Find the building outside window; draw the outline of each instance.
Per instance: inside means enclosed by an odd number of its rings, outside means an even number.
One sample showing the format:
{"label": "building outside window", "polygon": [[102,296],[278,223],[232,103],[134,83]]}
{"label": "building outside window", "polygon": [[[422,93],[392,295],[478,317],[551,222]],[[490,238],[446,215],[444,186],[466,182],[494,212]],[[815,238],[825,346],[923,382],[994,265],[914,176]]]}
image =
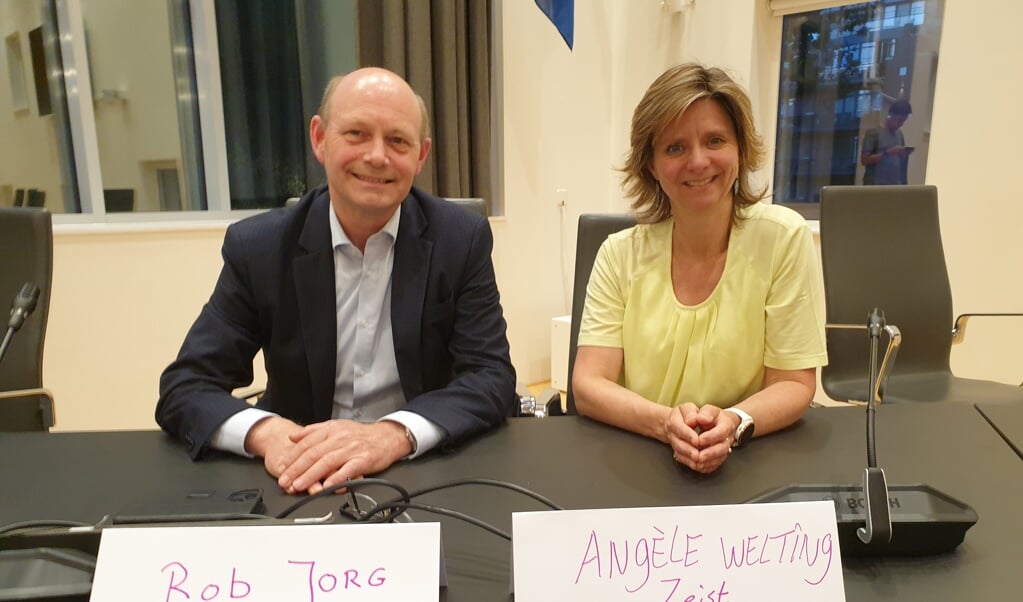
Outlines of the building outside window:
{"label": "building outside window", "polygon": [[820,188],[827,185],[924,183],[929,142],[931,114],[943,12],[943,0],[880,0],[873,2],[855,3],[785,16],[783,22],[774,179],[774,202],[794,207],[810,219],[818,217]]}

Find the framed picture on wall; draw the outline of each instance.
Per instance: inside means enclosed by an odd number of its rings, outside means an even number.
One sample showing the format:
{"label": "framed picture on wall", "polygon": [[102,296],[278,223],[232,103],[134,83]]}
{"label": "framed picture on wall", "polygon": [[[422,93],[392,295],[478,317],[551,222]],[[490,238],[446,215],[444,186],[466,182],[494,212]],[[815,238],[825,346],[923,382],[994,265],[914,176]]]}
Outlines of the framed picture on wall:
{"label": "framed picture on wall", "polygon": [[42,26],[29,31],[29,42],[38,110],[40,116],[52,114],[51,101],[46,66],[46,61],[43,43]]}

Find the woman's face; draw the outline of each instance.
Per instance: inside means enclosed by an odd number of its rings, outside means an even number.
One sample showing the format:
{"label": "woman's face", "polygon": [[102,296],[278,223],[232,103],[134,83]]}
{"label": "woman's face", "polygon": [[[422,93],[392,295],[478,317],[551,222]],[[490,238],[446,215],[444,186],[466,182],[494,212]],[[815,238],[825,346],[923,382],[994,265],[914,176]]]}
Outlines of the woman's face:
{"label": "woman's face", "polygon": [[673,212],[701,212],[726,204],[731,212],[733,184],[738,176],[739,162],[739,148],[736,133],[728,114],[715,100],[702,99],[693,103],[681,116],[662,131],[653,141],[654,151],[650,171],[670,200]]}

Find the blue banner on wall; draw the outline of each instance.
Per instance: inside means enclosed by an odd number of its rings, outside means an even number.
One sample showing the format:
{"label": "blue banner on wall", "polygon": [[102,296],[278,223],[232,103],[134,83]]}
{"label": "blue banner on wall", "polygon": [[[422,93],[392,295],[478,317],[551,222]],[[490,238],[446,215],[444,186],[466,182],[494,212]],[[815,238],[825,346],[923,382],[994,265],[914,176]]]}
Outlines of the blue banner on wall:
{"label": "blue banner on wall", "polygon": [[574,0],[535,0],[536,4],[555,26],[560,34],[563,38],[570,49],[573,49],[574,35]]}

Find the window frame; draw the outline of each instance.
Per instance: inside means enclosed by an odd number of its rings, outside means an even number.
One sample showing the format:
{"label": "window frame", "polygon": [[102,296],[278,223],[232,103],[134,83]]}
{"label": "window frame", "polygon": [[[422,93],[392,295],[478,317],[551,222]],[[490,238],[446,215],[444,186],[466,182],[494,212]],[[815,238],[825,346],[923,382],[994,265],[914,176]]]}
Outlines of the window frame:
{"label": "window frame", "polygon": [[[58,35],[68,116],[69,147],[66,151],[73,164],[71,176],[77,185],[78,198],[77,207],[62,200],[67,212],[54,212],[53,220],[59,231],[65,225],[76,231],[92,231],[98,229],[89,225],[115,224],[114,230],[121,230],[127,224],[167,224],[180,221],[184,228],[192,228],[196,223],[232,221],[263,212],[267,209],[232,209],[229,170],[215,5],[211,2],[172,1],[184,3],[190,14],[200,137],[203,178],[202,187],[206,200],[206,209],[188,209],[180,211],[108,212],[105,207],[102,169],[88,53],[86,45],[83,0],[39,0],[42,12],[54,14],[43,18],[56,20],[53,26]],[[492,93],[491,122],[493,199],[488,199],[492,216],[504,215],[503,127],[501,39],[502,0],[493,0],[491,87]],[[181,41],[172,40],[172,48]]]}
{"label": "window frame", "polygon": [[[783,19],[788,15],[871,2],[872,0],[768,0],[769,18],[773,19],[769,60],[760,64],[761,72],[771,84],[772,99],[763,99],[762,108],[766,111],[764,125],[761,131],[769,144],[768,153],[764,166],[764,181],[768,183],[768,196],[772,202],[796,211],[808,221],[814,231],[819,227],[820,211],[820,204],[811,202],[801,203],[787,203],[774,200],[775,172],[777,159],[779,103],[781,87],[781,40],[784,33]],[[914,3],[910,5],[910,17],[913,13]],[[876,52],[883,53],[885,48],[877,48]]]}

